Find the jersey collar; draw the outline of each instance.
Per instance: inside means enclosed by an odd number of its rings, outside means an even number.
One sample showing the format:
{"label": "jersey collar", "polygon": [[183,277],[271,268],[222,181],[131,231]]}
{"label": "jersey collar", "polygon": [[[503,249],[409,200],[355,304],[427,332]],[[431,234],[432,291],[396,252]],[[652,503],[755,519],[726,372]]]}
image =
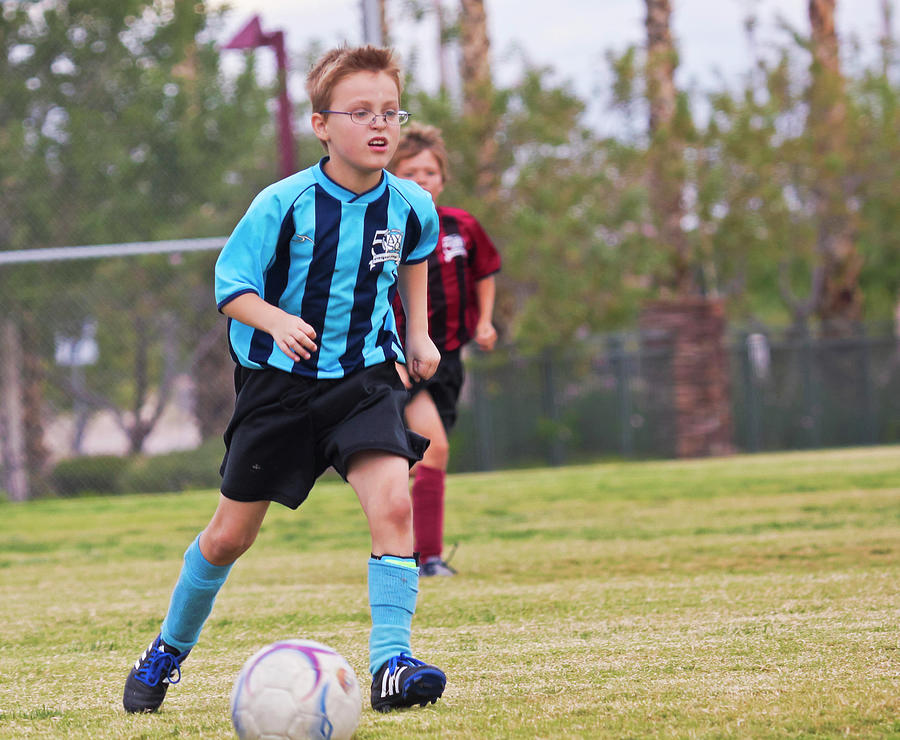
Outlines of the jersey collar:
{"label": "jersey collar", "polygon": [[344,188],[333,180],[324,172],[323,165],[328,161],[329,157],[325,156],[313,168],[316,181],[328,194],[339,200],[350,203],[370,203],[378,199],[384,192],[386,188],[386,175],[382,170],[380,182],[373,188],[360,194],[355,193]]}

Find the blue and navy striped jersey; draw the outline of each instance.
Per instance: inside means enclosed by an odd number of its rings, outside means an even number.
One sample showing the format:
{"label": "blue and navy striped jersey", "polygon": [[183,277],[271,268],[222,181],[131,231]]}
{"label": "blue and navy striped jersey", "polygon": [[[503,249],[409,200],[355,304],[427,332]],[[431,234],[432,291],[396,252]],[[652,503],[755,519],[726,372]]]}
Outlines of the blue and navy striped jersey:
{"label": "blue and navy striped jersey", "polygon": [[275,368],[314,378],[339,378],[364,367],[395,359],[404,361],[391,304],[397,289],[397,264],[423,262],[436,245],[440,224],[430,195],[414,183],[384,172],[378,187],[358,195],[336,184],[322,170],[323,161],[268,187],[255,198],[222,249],[215,267],[215,295],[219,309],[238,296],[251,291],[287,312],[301,317],[315,329],[318,348],[309,360],[294,362],[279,349],[269,334],[229,318],[228,325],[229,344],[234,360],[247,368]]}

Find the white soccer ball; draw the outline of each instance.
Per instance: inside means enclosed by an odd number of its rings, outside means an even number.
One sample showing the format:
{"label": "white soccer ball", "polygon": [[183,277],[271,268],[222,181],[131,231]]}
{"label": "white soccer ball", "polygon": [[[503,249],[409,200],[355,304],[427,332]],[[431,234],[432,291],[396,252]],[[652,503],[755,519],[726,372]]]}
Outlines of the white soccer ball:
{"label": "white soccer ball", "polygon": [[334,650],[315,641],[294,639],[272,643],[260,650],[247,660],[235,681],[231,696],[231,717],[236,733],[241,740],[348,740],[356,729],[361,711],[361,695],[357,677],[346,659]]}

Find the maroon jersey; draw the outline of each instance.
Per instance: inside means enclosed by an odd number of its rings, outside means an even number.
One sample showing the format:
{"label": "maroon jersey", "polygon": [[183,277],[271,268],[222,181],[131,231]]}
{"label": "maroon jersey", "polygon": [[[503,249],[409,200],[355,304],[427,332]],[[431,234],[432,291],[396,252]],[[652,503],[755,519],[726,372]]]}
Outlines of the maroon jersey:
{"label": "maroon jersey", "polygon": [[[440,351],[451,351],[459,348],[472,338],[479,316],[475,286],[477,282],[499,271],[501,262],[499,253],[477,220],[463,209],[437,206],[440,223],[440,232],[436,248],[428,257],[428,317],[430,337]],[[398,292],[393,304],[399,338],[405,340],[405,316]]]}

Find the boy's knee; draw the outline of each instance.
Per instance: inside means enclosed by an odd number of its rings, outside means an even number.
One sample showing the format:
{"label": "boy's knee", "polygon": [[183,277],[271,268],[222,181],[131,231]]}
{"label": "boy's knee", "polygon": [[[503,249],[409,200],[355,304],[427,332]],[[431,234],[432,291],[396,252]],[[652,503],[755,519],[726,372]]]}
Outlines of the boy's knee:
{"label": "boy's knee", "polygon": [[449,461],[449,444],[446,438],[442,439],[436,438],[431,440],[431,443],[425,453],[423,459],[423,463],[430,467],[445,470]]}
{"label": "boy's knee", "polygon": [[385,499],[383,513],[388,519],[396,525],[403,525],[411,521],[412,515],[412,507],[411,500],[408,493],[408,489],[403,489],[402,491],[392,494]]}
{"label": "boy's knee", "polygon": [[251,547],[255,539],[255,535],[239,529],[221,528],[214,528],[210,527],[204,533],[201,549],[205,558],[213,565],[227,565],[232,563]]}

